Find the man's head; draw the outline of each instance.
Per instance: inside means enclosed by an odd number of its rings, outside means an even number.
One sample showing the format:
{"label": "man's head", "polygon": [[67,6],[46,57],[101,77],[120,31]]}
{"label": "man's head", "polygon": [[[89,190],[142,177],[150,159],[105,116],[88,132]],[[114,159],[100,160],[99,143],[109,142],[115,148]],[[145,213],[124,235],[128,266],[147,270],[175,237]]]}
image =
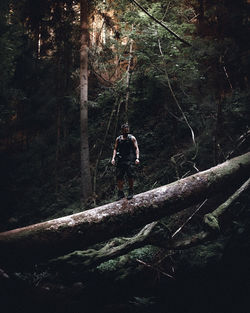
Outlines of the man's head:
{"label": "man's head", "polygon": [[126,136],[129,132],[129,127],[128,123],[126,123],[122,125],[121,128],[121,133]]}

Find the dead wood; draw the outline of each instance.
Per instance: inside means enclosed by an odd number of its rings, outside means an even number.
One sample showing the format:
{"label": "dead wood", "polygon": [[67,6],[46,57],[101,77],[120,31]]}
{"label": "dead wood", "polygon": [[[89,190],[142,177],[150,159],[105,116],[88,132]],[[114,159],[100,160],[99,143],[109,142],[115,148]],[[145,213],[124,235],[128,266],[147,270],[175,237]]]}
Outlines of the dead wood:
{"label": "dead wood", "polygon": [[[52,260],[50,264],[57,266],[61,263],[64,264],[68,262],[71,264],[78,263],[86,270],[90,267],[93,267],[112,258],[115,258],[125,254],[133,250],[149,244],[170,250],[186,249],[203,243],[212,239],[216,239],[220,229],[218,220],[227,210],[240,196],[243,193],[250,187],[250,177],[241,187],[222,204],[212,212],[205,215],[204,218],[204,222],[209,228],[209,230],[204,230],[184,240],[174,241],[173,239],[192,218],[208,199],[204,201],[176,232],[167,238],[155,230],[155,226],[159,223],[153,222],[145,226],[142,230],[132,237],[126,237],[116,238],[110,241],[102,248],[98,250],[90,249],[83,251],[76,251],[65,256]],[[171,275],[163,273],[168,276]]]}
{"label": "dead wood", "polygon": [[202,172],[197,173],[193,175],[169,184],[137,195],[131,201],[122,200],[76,214],[21,228],[1,233],[0,234],[0,250],[1,254],[0,263],[12,262],[24,263],[28,261],[34,261],[59,256],[76,250],[83,249],[92,245],[127,233],[132,230],[173,214],[201,201],[218,191],[223,189],[234,181],[248,178],[250,169],[250,152],[249,152]]}
{"label": "dead wood", "polygon": [[144,228],[132,237],[128,237],[116,238],[108,242],[104,247],[99,250],[94,249],[90,249],[83,251],[75,251],[67,255],[51,260],[50,265],[56,266],[61,263],[65,263],[69,262],[71,264],[75,262],[81,265],[85,270],[90,267],[93,267],[99,264],[108,260],[125,254],[133,250],[144,246],[151,242],[148,241],[152,231],[157,224],[157,222],[153,222],[143,227]]}
{"label": "dead wood", "polygon": [[186,249],[203,243],[209,240],[216,239],[220,233],[220,221],[223,216],[232,205],[243,193],[247,191],[250,186],[250,177],[240,188],[223,203],[217,208],[213,212],[209,213],[204,216],[204,220],[205,228],[209,228],[200,232],[189,238],[182,240],[173,241],[168,247],[173,250]]}

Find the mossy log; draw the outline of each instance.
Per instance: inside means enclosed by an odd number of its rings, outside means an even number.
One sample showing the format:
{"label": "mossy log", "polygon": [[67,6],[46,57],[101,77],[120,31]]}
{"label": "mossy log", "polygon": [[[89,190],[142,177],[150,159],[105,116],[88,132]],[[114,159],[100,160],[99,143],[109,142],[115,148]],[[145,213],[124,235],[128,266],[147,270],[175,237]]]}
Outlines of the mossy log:
{"label": "mossy log", "polygon": [[183,240],[171,241],[169,245],[168,242],[165,247],[169,249],[175,249],[173,250],[179,249],[183,250],[200,244],[208,240],[215,239],[219,235],[220,231],[220,220],[226,212],[236,200],[240,197],[242,193],[246,192],[250,186],[250,177],[240,188],[223,203],[220,206],[210,213],[206,214],[204,217],[204,225],[206,229],[194,235],[187,239]]}
{"label": "mossy log", "polygon": [[125,199],[79,213],[29,226],[0,233],[0,263],[5,264],[12,261],[22,263],[29,261],[33,262],[62,255],[76,250],[83,249],[97,243],[126,233],[129,231],[145,225],[166,216],[169,216],[189,206],[197,203],[215,193],[231,185],[233,181],[244,180],[249,177],[250,169],[250,152],[249,152],[204,171],[185,178],[164,186],[139,194],[129,201]]}
{"label": "mossy log", "polygon": [[52,260],[48,263],[52,266],[56,267],[61,264],[65,265],[68,263],[72,265],[73,268],[75,264],[80,264],[82,268],[87,269],[95,266],[110,259],[123,255],[133,250],[141,247],[151,243],[150,238],[153,230],[157,224],[157,222],[153,222],[148,224],[138,233],[132,237],[129,238],[125,237],[116,238],[110,241],[99,250],[94,249],[90,249],[82,251],[75,251],[71,253]]}
{"label": "mossy log", "polygon": [[219,220],[219,219],[233,203],[237,200],[239,196],[249,188],[250,184],[250,177],[239,189],[222,204],[215,210],[213,212],[209,213],[204,216],[204,221],[207,226],[213,231],[217,232],[220,231]]}

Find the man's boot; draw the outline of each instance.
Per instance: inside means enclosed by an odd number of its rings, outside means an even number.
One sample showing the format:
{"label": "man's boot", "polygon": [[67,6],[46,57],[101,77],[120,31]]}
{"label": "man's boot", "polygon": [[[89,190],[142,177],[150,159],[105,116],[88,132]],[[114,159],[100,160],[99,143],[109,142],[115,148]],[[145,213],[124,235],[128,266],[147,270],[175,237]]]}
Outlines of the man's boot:
{"label": "man's boot", "polygon": [[129,200],[133,198],[134,194],[133,189],[131,188],[129,188],[127,199]]}
{"label": "man's boot", "polygon": [[122,190],[118,190],[118,195],[117,200],[120,200],[125,197],[124,192]]}

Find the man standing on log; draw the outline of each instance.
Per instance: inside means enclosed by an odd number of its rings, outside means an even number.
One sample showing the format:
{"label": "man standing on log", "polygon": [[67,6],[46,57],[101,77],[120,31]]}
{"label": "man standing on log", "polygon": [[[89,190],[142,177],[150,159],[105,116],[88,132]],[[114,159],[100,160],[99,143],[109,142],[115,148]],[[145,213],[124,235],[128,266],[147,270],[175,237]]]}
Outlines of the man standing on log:
{"label": "man standing on log", "polygon": [[111,164],[116,165],[116,173],[118,192],[118,200],[119,200],[125,197],[123,190],[124,181],[124,177],[126,173],[128,179],[129,189],[127,199],[133,199],[134,171],[134,165],[138,165],[140,163],[139,158],[139,149],[138,144],[136,139],[133,135],[129,134],[129,125],[126,123],[121,126],[121,135],[116,138]]}

